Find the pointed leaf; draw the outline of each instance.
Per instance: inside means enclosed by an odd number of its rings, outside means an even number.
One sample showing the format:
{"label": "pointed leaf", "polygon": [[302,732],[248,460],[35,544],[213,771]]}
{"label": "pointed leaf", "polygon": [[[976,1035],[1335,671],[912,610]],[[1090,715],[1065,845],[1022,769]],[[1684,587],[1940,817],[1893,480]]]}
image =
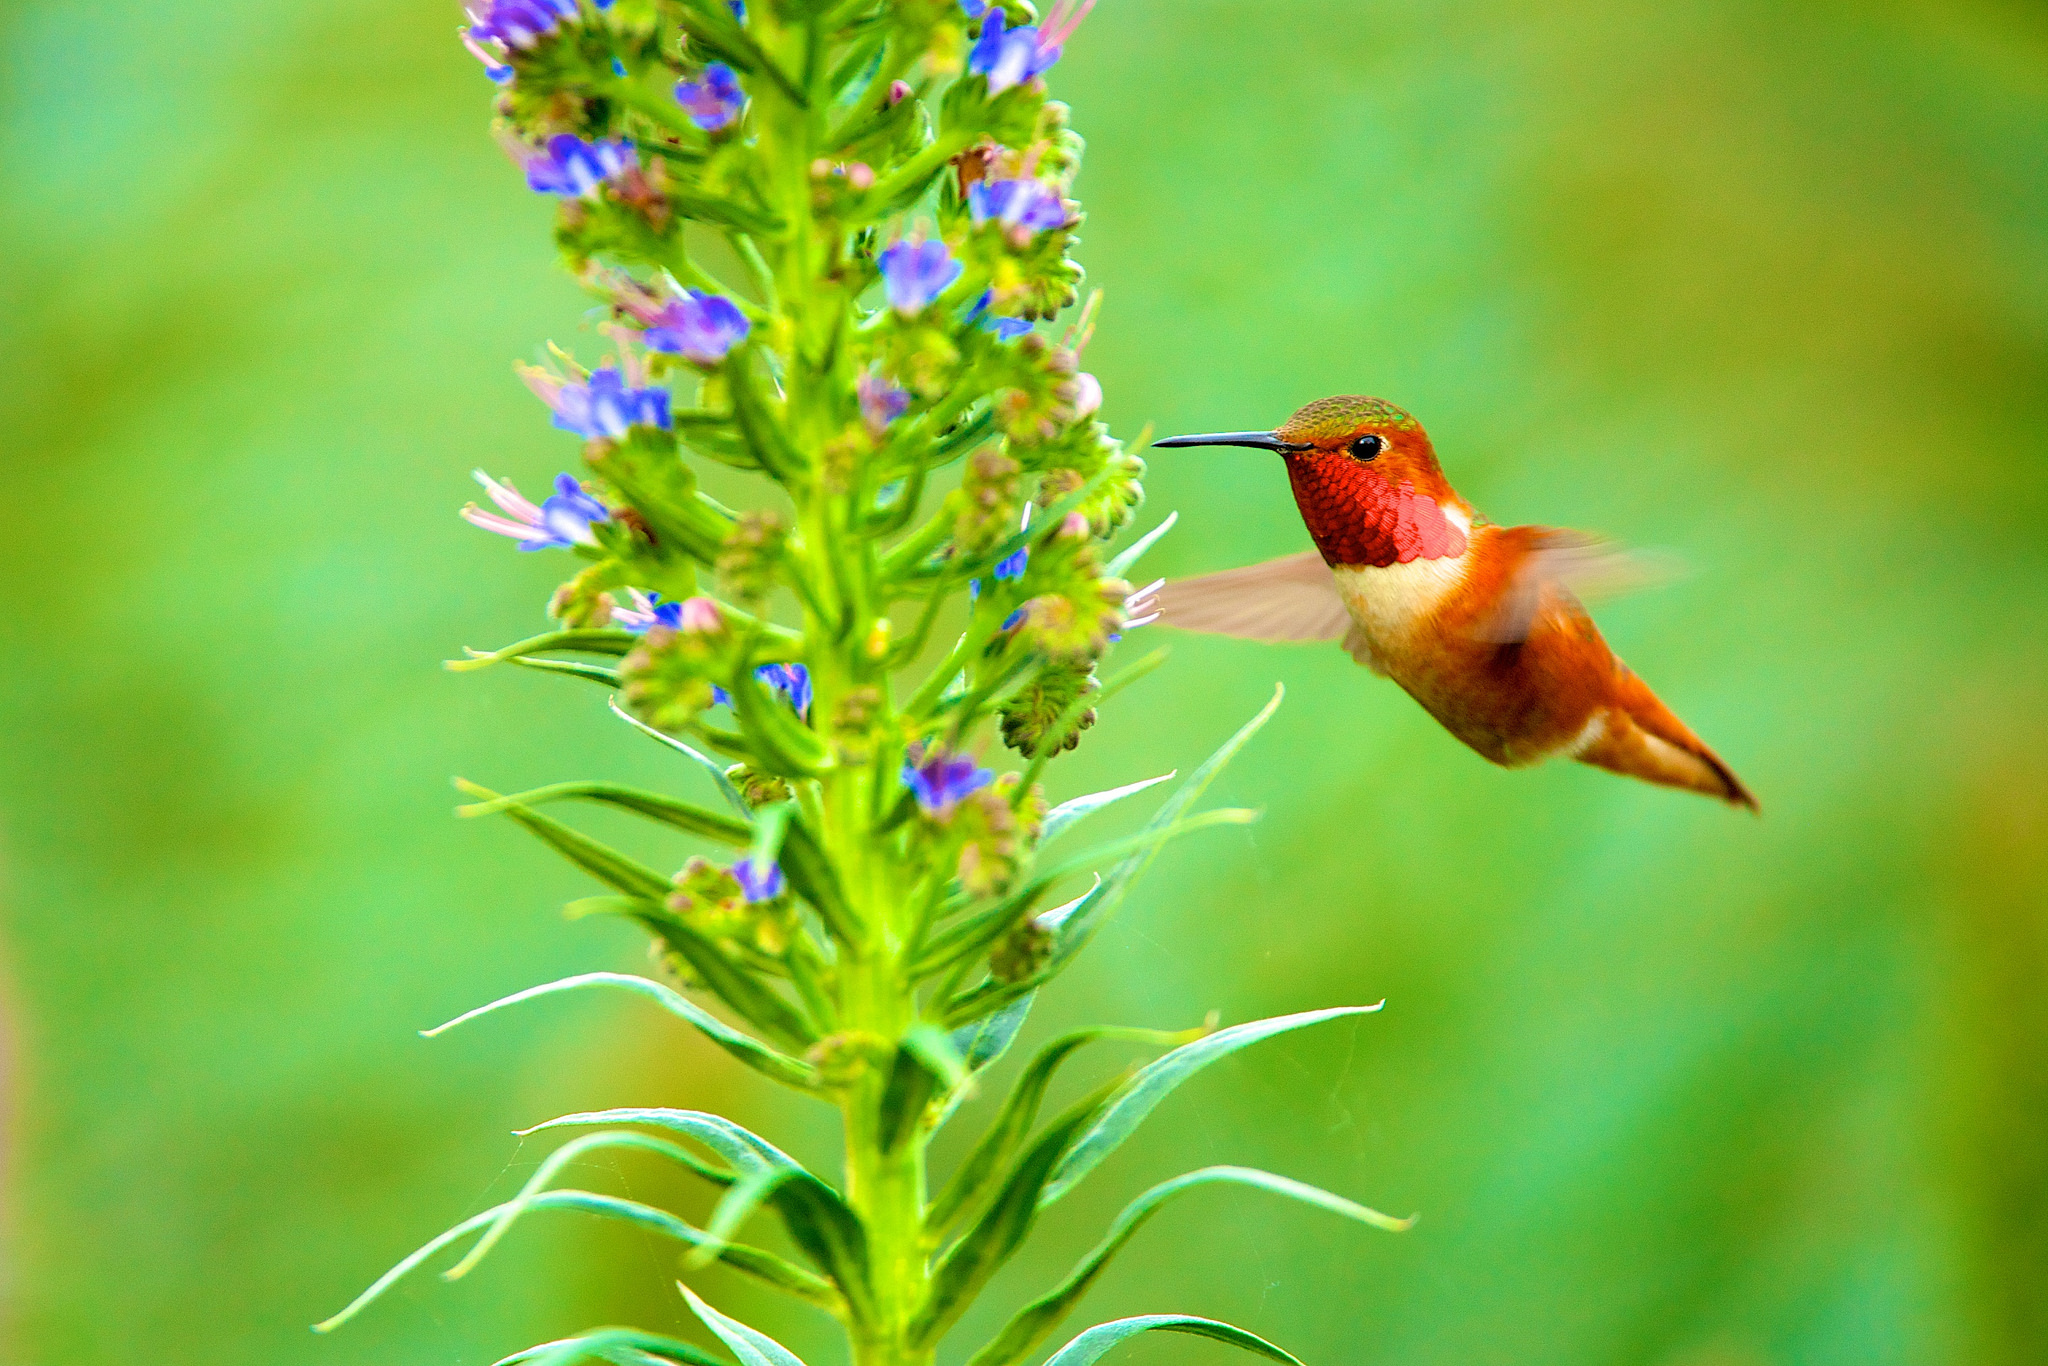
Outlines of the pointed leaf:
{"label": "pointed leaf", "polygon": [[953,1031],[954,1046],[963,1056],[970,1069],[978,1070],[991,1065],[1006,1053],[1020,1031],[1030,1011],[1034,997],[1026,996],[994,1014]]}
{"label": "pointed leaf", "polygon": [[[1139,849],[1109,874],[1095,895],[1068,920],[1057,939],[1052,960],[1038,978],[1045,981],[1062,969],[1098,931],[1138,877],[1146,870],[1157,851],[1157,846]],[[1272,699],[1198,768],[1158,810],[1146,828],[1153,831],[1173,825],[1202,796],[1218,774],[1271,717],[1284,697],[1284,685],[1277,685]]]}
{"label": "pointed leaf", "polygon": [[684,958],[703,983],[739,1015],[784,1042],[807,1046],[816,1041],[816,1034],[794,1007],[767,984],[727,957],[719,945],[696,932],[656,901],[642,900],[637,907],[624,912],[650,930]]}
{"label": "pointed leaf", "polygon": [[535,807],[551,801],[577,799],[592,801],[626,810],[677,829],[736,847],[747,847],[755,832],[747,822],[710,812],[686,802],[622,784],[599,781],[576,781],[556,784],[458,809],[458,814],[467,817],[491,814],[516,806]]}
{"label": "pointed leaf", "polygon": [[1107,1352],[1130,1336],[1149,1331],[1175,1332],[1217,1340],[1292,1366],[1303,1366],[1296,1357],[1255,1334],[1220,1321],[1184,1315],[1148,1315],[1117,1320],[1094,1326],[1076,1337],[1046,1361],[1043,1366],[1091,1366]]}
{"label": "pointed leaf", "polygon": [[678,1287],[700,1319],[719,1337],[738,1359],[742,1366],[804,1366],[800,1359],[767,1335],[719,1312],[708,1305],[687,1286],[678,1281]]}
{"label": "pointed leaf", "polygon": [[669,1012],[684,1019],[733,1057],[774,1080],[805,1088],[815,1085],[816,1071],[808,1064],[779,1052],[728,1025],[662,983],[629,974],[592,971],[523,990],[467,1012],[432,1029],[421,1031],[423,1037],[433,1038],[450,1029],[501,1008],[559,992],[586,986],[613,986],[648,996]]}
{"label": "pointed leaf", "polygon": [[1016,1252],[1028,1235],[1041,1206],[1040,1193],[1064,1153],[1113,1092],[1113,1085],[1096,1090],[1052,1122],[1018,1159],[983,1215],[940,1258],[931,1276],[929,1298],[909,1327],[912,1346],[927,1347],[941,1337],[998,1269]]}
{"label": "pointed leaf", "polygon": [[496,804],[493,809],[507,814],[594,877],[621,892],[659,901],[668,894],[670,879],[570,827],[478,785],[457,778],[456,787],[467,794]]}
{"label": "pointed leaf", "polygon": [[570,1163],[589,1151],[608,1148],[636,1148],[669,1158],[690,1169],[706,1175],[712,1170],[698,1156],[667,1140],[631,1131],[613,1130],[576,1138],[547,1156],[514,1197],[501,1206],[479,1240],[462,1259],[442,1274],[445,1281],[465,1277],[495,1246],[522,1214],[534,1207],[550,1182]]}
{"label": "pointed leaf", "polygon": [[513,665],[530,670],[578,678],[615,689],[619,686],[619,675],[616,669],[589,663],[533,657],[521,657],[508,660]]}
{"label": "pointed leaf", "polygon": [[1155,544],[1177,524],[1178,515],[1176,511],[1171,513],[1157,526],[1112,558],[1105,567],[1106,576],[1116,578],[1127,578],[1129,569]]}
{"label": "pointed leaf", "polygon": [[[548,1190],[528,1203],[528,1210],[571,1209],[635,1223],[694,1247],[702,1244],[704,1234],[672,1214],[635,1202],[573,1189]],[[398,1281],[438,1253],[493,1223],[507,1207],[504,1203],[476,1214],[443,1232],[392,1267],[339,1313],[313,1327],[316,1332],[327,1333],[347,1322]],[[831,1300],[837,1299],[830,1286],[778,1257],[758,1249],[735,1247],[729,1251],[746,1255],[720,1258],[735,1267],[814,1299],[820,1291]]]}
{"label": "pointed leaf", "polygon": [[1140,1070],[1105,1107],[1088,1132],[1076,1141],[1045,1190],[1042,1203],[1050,1204],[1085,1177],[1126,1138],[1173,1089],[1206,1066],[1246,1046],[1278,1034],[1333,1019],[1372,1013],[1382,1008],[1383,1002],[1370,1006],[1338,1007],[1255,1021],[1227,1028],[1174,1050]]}
{"label": "pointed leaf", "polygon": [[1052,809],[1045,818],[1040,840],[1042,846],[1085,817],[1120,800],[1170,780],[1176,773],[1170,773],[1116,788],[1071,799]]}
{"label": "pointed leaf", "polygon": [[969,1366],[1010,1366],[1026,1358],[1075,1304],[1117,1252],[1154,1213],[1180,1193],[1205,1185],[1238,1184],[1264,1190],[1388,1231],[1403,1231],[1415,1221],[1394,1218],[1310,1185],[1255,1169],[1227,1166],[1200,1169],[1151,1188],[1121,1212],[1100,1244],[1090,1252],[1060,1285],[1020,1310],[993,1341],[970,1360]]}
{"label": "pointed leaf", "polygon": [[469,659],[445,661],[445,668],[459,672],[477,670],[502,661],[517,659],[544,651],[563,650],[619,657],[626,655],[639,643],[639,637],[623,630],[605,629],[570,629],[550,632],[524,640],[491,652],[471,651]]}
{"label": "pointed leaf", "polygon": [[797,1166],[794,1160],[766,1140],[725,1117],[713,1113],[667,1108],[629,1107],[564,1115],[515,1132],[522,1137],[554,1128],[608,1124],[643,1124],[668,1129],[688,1136],[713,1151],[732,1169],[726,1172],[699,1172],[720,1184],[730,1186],[738,1178],[772,1168]]}
{"label": "pointed leaf", "polygon": [[[729,1366],[724,1361],[682,1340],[634,1329],[610,1328],[539,1344],[499,1360],[492,1366],[568,1366],[591,1359],[640,1364],[679,1362],[689,1366]],[[628,1356],[615,1355],[622,1352],[633,1353]]]}
{"label": "pointed leaf", "polygon": [[641,721],[623,708],[614,697],[609,704],[615,715],[643,733],[690,758],[710,773],[729,805],[744,819],[751,819],[751,810],[738,790],[726,775],[724,766],[686,743]]}
{"label": "pointed leaf", "polygon": [[1070,1032],[1047,1043],[1021,1073],[997,1116],[931,1204],[927,1217],[927,1228],[944,1233],[961,1215],[972,1211],[996,1173],[1022,1143],[1036,1121],[1040,1105],[1059,1065],[1072,1053],[1089,1042],[1106,1039],[1171,1047],[1201,1036],[1202,1031],[1166,1032],[1131,1028],[1095,1027]]}

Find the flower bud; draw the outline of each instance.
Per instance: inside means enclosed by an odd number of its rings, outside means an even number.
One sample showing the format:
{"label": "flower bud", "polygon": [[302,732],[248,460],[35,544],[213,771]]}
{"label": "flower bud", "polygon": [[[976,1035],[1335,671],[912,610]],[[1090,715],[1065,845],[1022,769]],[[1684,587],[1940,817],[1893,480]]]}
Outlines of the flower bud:
{"label": "flower bud", "polygon": [[[714,688],[708,677],[716,667],[716,653],[705,645],[703,635],[656,625],[647,630],[640,642],[619,665],[621,700],[629,711],[655,729],[671,733],[685,730],[697,715],[714,702]],[[705,599],[691,599],[680,607],[686,611],[690,602],[709,602]]]}
{"label": "flower bud", "polygon": [[820,1084],[829,1089],[847,1089],[857,1084],[873,1069],[893,1062],[895,1050],[888,1040],[877,1034],[867,1031],[850,1030],[834,1033],[823,1038],[806,1052],[805,1060],[817,1069]]}
{"label": "flower bud", "polygon": [[990,550],[1008,536],[1017,522],[1020,493],[1018,476],[1021,468],[1017,461],[993,448],[983,448],[968,459],[960,487],[953,496],[956,506],[954,540],[959,549],[970,554]]}
{"label": "flower bud", "polygon": [[[1005,745],[1029,756],[1035,756],[1041,743],[1046,740],[1062,715],[1077,701],[1098,691],[1099,683],[1092,671],[1063,664],[1048,664],[1000,705],[1000,731]],[[1096,713],[1092,707],[1083,712],[1059,745],[1060,751],[1076,748],[1081,732],[1096,723]]]}
{"label": "flower bud", "polygon": [[786,781],[778,776],[761,772],[744,763],[737,763],[725,770],[726,777],[739,792],[743,801],[751,808],[757,809],[790,798],[791,790]]}
{"label": "flower bud", "polygon": [[994,788],[983,788],[962,799],[955,811],[950,825],[963,839],[956,870],[962,887],[971,897],[984,898],[999,895],[1016,879],[1022,847],[1019,823],[1007,797]]}
{"label": "flower bud", "polygon": [[989,974],[995,981],[1006,984],[1026,980],[1040,971],[1050,959],[1054,946],[1054,933],[1041,925],[1036,917],[1022,923],[997,945],[989,956]]}
{"label": "flower bud", "polygon": [[732,597],[743,603],[759,603],[767,597],[776,585],[777,567],[787,540],[787,530],[781,516],[773,510],[751,510],[740,514],[722,547],[716,565],[720,582]]}

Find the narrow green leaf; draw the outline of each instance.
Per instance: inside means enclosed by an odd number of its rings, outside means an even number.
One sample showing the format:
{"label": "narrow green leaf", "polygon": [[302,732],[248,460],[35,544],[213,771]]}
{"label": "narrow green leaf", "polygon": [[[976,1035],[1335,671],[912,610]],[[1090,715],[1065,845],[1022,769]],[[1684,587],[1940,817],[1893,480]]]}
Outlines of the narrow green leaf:
{"label": "narrow green leaf", "polygon": [[562,650],[618,657],[628,654],[639,642],[639,637],[623,630],[601,629],[574,629],[548,632],[489,652],[472,651],[467,659],[445,661],[445,667],[452,671],[465,672],[484,668],[496,663],[520,658],[548,650]]}
{"label": "narrow green leaf", "polygon": [[678,1281],[678,1287],[700,1319],[720,1338],[739,1360],[742,1366],[804,1366],[800,1359],[767,1335],[719,1312],[707,1304],[686,1285]]}
{"label": "narrow green leaf", "polygon": [[1129,569],[1155,544],[1177,524],[1178,515],[1176,511],[1171,513],[1157,526],[1112,558],[1105,567],[1105,575],[1116,578],[1127,578]]}
{"label": "narrow green leaf", "polygon": [[1251,1168],[1220,1166],[1202,1169],[1164,1182],[1141,1195],[1121,1212],[1100,1244],[1089,1252],[1061,1284],[1020,1310],[993,1341],[971,1359],[968,1366],[1011,1366],[1025,1358],[1077,1302],[1116,1253],[1154,1213],[1180,1193],[1205,1185],[1232,1184],[1249,1186],[1320,1208],[1377,1228],[1403,1232],[1415,1220],[1394,1218],[1310,1185]]}
{"label": "narrow green leaf", "polygon": [[529,657],[519,657],[506,661],[520,668],[584,679],[612,689],[619,687],[619,675],[616,669],[599,665],[574,661]]}
{"label": "narrow green leaf", "polygon": [[1201,1036],[1202,1030],[1172,1032],[1102,1026],[1073,1031],[1048,1042],[1023,1070],[994,1120],[933,1201],[927,1215],[927,1227],[943,1233],[962,1215],[973,1210],[1001,1166],[1008,1161],[1034,1125],[1044,1096],[1059,1065],[1072,1053],[1089,1042],[1108,1040],[1172,1047]]}
{"label": "narrow green leaf", "polygon": [[1160,826],[1155,823],[1131,835],[1105,843],[1070,857],[1039,873],[992,907],[954,925],[934,937],[915,960],[913,971],[924,976],[954,964],[975,958],[1007,934],[1040,896],[1059,882],[1089,868],[1091,864],[1135,850],[1142,857],[1178,836],[1218,825],[1243,825],[1257,821],[1259,811],[1221,807]]}
{"label": "narrow green leaf", "polygon": [[[704,1234],[670,1213],[628,1200],[572,1189],[558,1189],[537,1194],[526,1206],[527,1210],[569,1209],[618,1219],[645,1227],[694,1247],[701,1244]],[[476,1214],[440,1234],[392,1267],[339,1313],[314,1326],[314,1332],[327,1333],[349,1321],[398,1281],[440,1252],[493,1223],[507,1208],[509,1201]],[[732,1249],[776,1263],[794,1275],[793,1283],[782,1288],[795,1289],[809,1274],[757,1248]],[[737,1269],[760,1275],[759,1267],[726,1258]],[[836,1300],[830,1287],[810,1276],[808,1280]]]}
{"label": "narrow green leaf", "polygon": [[622,892],[659,902],[668,892],[671,881],[653,870],[566,825],[478,785],[457,778],[455,785],[464,793],[497,804],[494,809],[502,811],[594,877]]}
{"label": "narrow green leaf", "polygon": [[[725,1361],[679,1339],[630,1328],[604,1328],[573,1337],[539,1344],[498,1360],[493,1366],[567,1366],[593,1359],[616,1362],[628,1361],[636,1364],[681,1362],[688,1366],[730,1366]],[[615,1354],[621,1352],[633,1353],[625,1358]]]}
{"label": "narrow green leaf", "polygon": [[727,776],[723,765],[684,742],[643,722],[627,711],[613,698],[609,704],[614,714],[642,733],[683,754],[701,766],[711,775],[721,794],[740,817],[751,821],[752,814],[743,797]]}
{"label": "narrow green leaf", "polygon": [[816,1033],[797,1011],[768,985],[726,955],[719,945],[696,932],[657,902],[642,902],[640,909],[627,912],[682,956],[707,987],[740,1016],[784,1042],[805,1047],[816,1041]]}
{"label": "narrow green leaf", "polygon": [[1176,1049],[1137,1072],[1105,1107],[1090,1129],[1077,1140],[1046,1187],[1042,1203],[1050,1204],[1083,1179],[1126,1138],[1173,1089],[1206,1066],[1242,1048],[1272,1036],[1333,1019],[1369,1014],[1381,1009],[1383,1002],[1369,1006],[1337,1007],[1260,1020],[1227,1028]]}
{"label": "narrow green leaf", "polygon": [[[1059,972],[1086,946],[1157,853],[1157,845],[1136,851],[1105,878],[1103,885],[1067,920],[1057,938],[1051,961],[1036,979],[1043,982]],[[1172,825],[1202,796],[1218,774],[1270,718],[1284,699],[1284,685],[1276,685],[1272,699],[1198,768],[1157,811],[1146,829],[1154,830]]]}
{"label": "narrow green leaf", "polygon": [[722,1185],[732,1185],[738,1174],[745,1175],[780,1167],[797,1167],[795,1160],[766,1140],[725,1117],[707,1112],[655,1107],[626,1107],[594,1112],[582,1112],[561,1116],[516,1132],[521,1137],[560,1127],[634,1123],[665,1128],[691,1137],[716,1153],[732,1170],[725,1172],[699,1171]]}
{"label": "narrow green leaf", "polygon": [[775,1146],[725,1117],[703,1112],[662,1108],[624,1108],[563,1116],[520,1132],[524,1135],[564,1126],[630,1123],[662,1127],[699,1141],[730,1165],[729,1172],[710,1169],[683,1150],[699,1172],[729,1188],[711,1217],[692,1256],[697,1263],[721,1257],[732,1232],[762,1203],[772,1204],[799,1248],[836,1283],[850,1317],[863,1322],[869,1313],[865,1232],[835,1190]]}
{"label": "narrow green leaf", "polygon": [[687,833],[697,835],[736,847],[747,847],[755,832],[746,822],[712,812],[665,795],[617,783],[602,781],[571,781],[548,786],[459,808],[458,814],[467,817],[495,814],[515,806],[532,807],[559,800],[585,800],[626,810]]}
{"label": "narrow green leaf", "polygon": [[518,1218],[535,1204],[553,1178],[569,1164],[587,1152],[607,1148],[636,1148],[669,1158],[694,1171],[705,1172],[706,1164],[693,1153],[667,1140],[631,1131],[617,1130],[588,1135],[573,1140],[547,1156],[511,1201],[504,1202],[478,1241],[463,1258],[443,1273],[443,1280],[455,1280],[467,1275],[496,1245]]}
{"label": "narrow green leaf", "polygon": [[1117,1320],[1094,1326],[1076,1337],[1048,1359],[1044,1366],[1091,1366],[1111,1349],[1129,1337],[1148,1331],[1176,1332],[1220,1341],[1291,1366],[1303,1366],[1296,1357],[1255,1334],[1220,1321],[1185,1315],[1148,1315]]}
{"label": "narrow green leaf", "polygon": [[1085,817],[1116,802],[1170,780],[1176,773],[1171,772],[1154,778],[1068,800],[1053,808],[1044,820],[1040,843],[1047,843]]}
{"label": "narrow green leaf", "polygon": [[955,1030],[952,1037],[956,1049],[960,1051],[970,1069],[979,1070],[996,1062],[1008,1051],[1029,1014],[1033,998],[1027,995],[986,1018]]}
{"label": "narrow green leaf", "polygon": [[938,1341],[986,1283],[1026,1240],[1041,1205],[1040,1193],[1063,1155],[1115,1089],[1114,1084],[1100,1088],[1057,1117],[1024,1151],[978,1221],[945,1252],[932,1273],[929,1297],[910,1324],[910,1342],[921,1349]]}
{"label": "narrow green leaf", "polygon": [[612,986],[648,996],[671,1013],[683,1019],[738,1060],[777,1081],[808,1089],[815,1084],[816,1072],[809,1064],[781,1053],[730,1026],[664,984],[636,975],[602,971],[576,975],[527,989],[476,1008],[420,1034],[430,1039],[456,1026],[510,1005],[585,986]]}

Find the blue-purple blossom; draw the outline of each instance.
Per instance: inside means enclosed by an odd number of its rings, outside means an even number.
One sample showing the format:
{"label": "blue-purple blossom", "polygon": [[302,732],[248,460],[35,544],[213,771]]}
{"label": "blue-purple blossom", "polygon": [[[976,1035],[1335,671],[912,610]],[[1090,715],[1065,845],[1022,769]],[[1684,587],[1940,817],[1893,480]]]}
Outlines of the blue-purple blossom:
{"label": "blue-purple blossom", "polygon": [[884,250],[879,256],[879,264],[890,305],[901,315],[912,318],[923,310],[961,275],[963,267],[951,254],[943,242],[931,240],[922,242],[899,241]]}
{"label": "blue-purple blossom", "polygon": [[663,601],[659,594],[650,594],[637,589],[627,589],[629,600],[628,605],[615,605],[611,614],[612,623],[629,632],[639,635],[657,626],[679,631],[683,625],[683,602]]}
{"label": "blue-purple blossom", "polygon": [[[772,692],[784,698],[799,716],[807,715],[813,696],[812,683],[806,666],[800,663],[788,664],[775,663],[758,666],[754,672],[755,678]],[[713,686],[714,701],[724,705],[732,705],[731,696],[724,688]]]}
{"label": "blue-purple blossom", "polygon": [[960,801],[993,781],[994,775],[991,770],[980,768],[972,758],[952,753],[936,746],[906,763],[902,771],[903,779],[910,789],[919,808],[928,815],[940,815],[950,811]]}
{"label": "blue-purple blossom", "polygon": [[582,383],[573,382],[535,367],[524,367],[520,373],[532,390],[554,413],[553,426],[588,438],[623,438],[630,428],[637,425],[665,429],[671,427],[670,396],[666,388],[637,386],[638,375],[628,376],[608,364],[591,373]]}
{"label": "blue-purple blossom", "polygon": [[747,902],[754,903],[772,900],[781,895],[785,887],[784,875],[776,862],[758,863],[752,855],[730,867],[730,874],[739,885]]}
{"label": "blue-purple blossom", "polygon": [[750,332],[751,324],[742,311],[728,298],[691,288],[684,296],[667,301],[660,310],[646,316],[648,325],[640,338],[649,349],[682,356],[701,365],[716,365]]}
{"label": "blue-purple blossom", "polygon": [[1030,320],[992,314],[989,310],[993,300],[993,290],[986,290],[976,301],[967,316],[966,321],[971,324],[978,324],[982,330],[994,333],[1001,341],[1011,341],[1033,329]]}
{"label": "blue-purple blossom", "polygon": [[878,372],[870,370],[862,373],[856,384],[859,405],[863,420],[871,433],[878,436],[894,421],[905,412],[910,401],[910,393]]}
{"label": "blue-purple blossom", "polygon": [[968,188],[968,205],[972,220],[977,226],[993,220],[1025,239],[1041,231],[1063,227],[1068,221],[1069,213],[1057,190],[1036,179],[1014,179],[1010,180],[976,182]]}
{"label": "blue-purple blossom", "polygon": [[736,121],[747,99],[732,69],[724,63],[712,62],[707,65],[700,80],[678,82],[674,93],[678,102],[690,115],[697,127],[708,132],[725,128]]}
{"label": "blue-purple blossom", "polygon": [[461,516],[474,526],[518,540],[523,551],[596,543],[591,524],[610,521],[608,509],[586,493],[569,473],[558,474],[554,486],[557,491],[538,506],[523,497],[509,481],[498,481],[478,469],[473,475],[505,516],[487,512],[471,502],[461,510]]}
{"label": "blue-purple blossom", "polygon": [[961,8],[969,18],[980,18],[988,9],[987,0],[959,0]]}
{"label": "blue-purple blossom", "polygon": [[574,22],[579,14],[578,0],[485,0],[481,7],[469,8],[470,25],[458,31],[466,48],[482,62],[492,80],[501,83],[511,80],[513,71],[507,60],[512,50],[529,51],[543,38],[555,32],[563,22]]}
{"label": "blue-purple blossom", "polygon": [[632,144],[624,139],[587,142],[571,134],[557,134],[526,159],[525,168],[529,187],[536,192],[568,197],[591,197],[604,185],[639,167]]}
{"label": "blue-purple blossom", "polygon": [[984,76],[991,96],[1037,78],[1058,61],[1063,45],[1093,6],[1094,0],[1057,0],[1041,24],[1007,29],[1002,9],[990,5],[980,34],[966,60],[968,72]]}

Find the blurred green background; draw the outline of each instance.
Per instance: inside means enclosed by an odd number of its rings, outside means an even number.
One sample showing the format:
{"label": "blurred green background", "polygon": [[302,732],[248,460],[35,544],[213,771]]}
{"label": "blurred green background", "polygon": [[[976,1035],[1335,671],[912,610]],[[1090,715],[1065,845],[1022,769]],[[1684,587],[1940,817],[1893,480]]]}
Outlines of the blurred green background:
{"label": "blurred green background", "polygon": [[[1576,525],[1683,555],[1689,578],[1603,609],[1610,639],[1761,794],[1762,820],[1576,767],[1496,772],[1339,652],[1191,639],[1056,772],[1056,797],[1192,763],[1285,680],[1288,704],[1216,794],[1269,817],[1181,845],[1032,1024],[1033,1037],[1085,1019],[1168,1026],[1385,997],[1383,1015],[1245,1053],[1190,1086],[1048,1223],[959,1342],[1050,1281],[1147,1182],[1211,1161],[1262,1165],[1423,1220],[1395,1238],[1245,1196],[1190,1199],[1147,1228],[1073,1323],[1160,1309],[1229,1317],[1320,1363],[2025,1363],[2048,1357],[2048,15],[2035,3],[1106,0],[1054,76],[1088,138],[1086,261],[1109,306],[1089,359],[1123,433],[1265,426],[1325,392],[1377,392],[1423,416],[1459,489],[1495,519]],[[559,561],[521,556],[454,519],[478,463],[537,485],[574,456],[507,368],[549,336],[575,340],[582,302],[551,262],[547,212],[484,137],[488,88],[440,0],[11,1],[0,13],[0,453],[9,512],[0,541],[0,867],[7,1051],[3,1265],[11,1363],[475,1363],[597,1321],[680,1328],[671,1252],[629,1233],[541,1215],[464,1283],[421,1277],[331,1340],[306,1333],[400,1253],[512,1188],[549,1145],[507,1131],[576,1107],[666,1103],[725,1109],[823,1160],[832,1136],[640,1002],[588,998],[534,1005],[430,1044],[411,1031],[531,982],[639,959],[631,933],[554,914],[582,883],[511,827],[450,821],[452,773],[504,787],[584,775],[688,783],[579,687],[521,674],[445,675],[437,660],[533,629]],[[1307,545],[1278,469],[1243,451],[1159,453],[1144,521],[1180,509],[1159,572],[1216,570]],[[584,1182],[701,1210],[701,1197],[629,1162],[579,1172]],[[1176,1339],[1127,1348],[1131,1363],[1224,1360],[1224,1348]],[[713,1302],[758,1311],[744,1287],[707,1274]],[[786,1331],[827,1366],[820,1323]]]}

